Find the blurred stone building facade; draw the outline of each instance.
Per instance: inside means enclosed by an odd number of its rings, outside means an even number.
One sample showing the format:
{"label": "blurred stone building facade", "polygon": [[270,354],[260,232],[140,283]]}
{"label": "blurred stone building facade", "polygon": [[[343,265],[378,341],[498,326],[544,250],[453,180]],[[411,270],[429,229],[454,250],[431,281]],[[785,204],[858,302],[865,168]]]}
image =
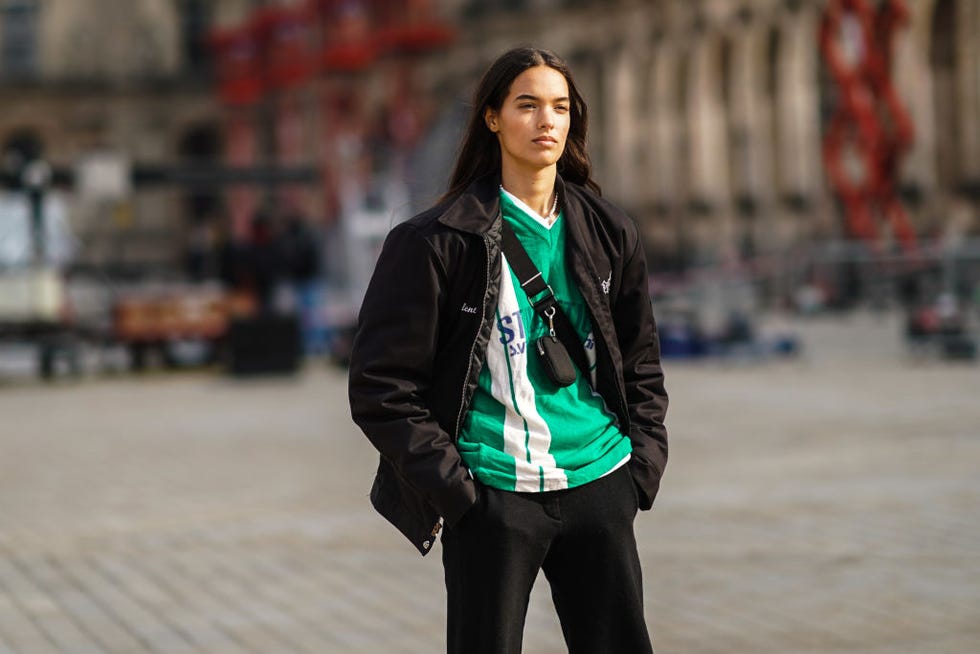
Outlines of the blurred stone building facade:
{"label": "blurred stone building facade", "polygon": [[[381,151],[397,159],[399,151],[435,144],[452,148],[468,93],[489,61],[514,44],[532,44],[554,49],[569,61],[591,110],[591,149],[597,178],[608,196],[625,205],[641,224],[659,267],[669,268],[779,251],[815,240],[847,237],[841,211],[830,189],[821,154],[822,133],[831,117],[837,92],[820,55],[817,32],[827,0],[448,0],[408,3],[428,6],[457,29],[453,44],[432,54],[413,54],[410,71],[392,57],[358,69],[315,78],[274,95],[273,104],[293,117],[286,121],[261,122],[268,102],[232,108],[218,96],[209,34],[237,26],[267,6],[296,7],[302,2],[238,0],[132,0],[122,5],[111,0],[0,0],[0,146],[6,153],[35,149],[57,166],[70,167],[88,152],[112,150],[131,162],[292,162],[333,169],[322,185],[301,188],[290,197],[308,212],[328,221],[341,210],[340,196],[352,168],[369,175],[380,166],[356,153]],[[929,237],[978,235],[980,221],[980,0],[909,0],[910,24],[898,32],[892,76],[915,125],[914,144],[901,163],[899,188],[917,233]],[[113,247],[100,233],[125,234],[126,256],[174,261],[193,222],[230,204],[240,213],[255,210],[256,197],[147,185],[122,202],[78,204],[75,220],[79,237],[93,249]],[[372,2],[333,2],[347,16],[369,13]],[[366,123],[388,106],[380,136]],[[427,193],[443,186],[437,172],[429,172]],[[277,153],[276,138],[294,144]],[[338,99],[325,105],[324,93]]]}
{"label": "blurred stone building facade", "polygon": [[[591,108],[592,153],[597,177],[608,195],[627,205],[645,228],[650,246],[668,262],[681,253],[681,263],[716,262],[732,255],[779,251],[813,239],[846,238],[845,224],[828,184],[821,153],[822,134],[829,121],[837,93],[820,53],[817,35],[826,0],[669,0],[582,2],[500,0],[462,4],[467,30],[454,56],[442,64],[462,84],[475,78],[486,60],[514,43],[530,43],[553,49],[568,59]],[[915,230],[923,237],[977,235],[980,228],[980,3],[975,0],[918,0],[908,3],[910,24],[897,32],[892,78],[914,124],[914,142],[901,165],[900,190]]]}
{"label": "blurred stone building facade", "polygon": [[[112,0],[3,0],[0,4],[0,145],[8,173],[25,157],[39,156],[59,170],[73,171],[83,157],[105,152],[126,162],[166,163],[219,156],[215,104],[202,37],[206,29],[206,3],[165,0],[135,0],[121,4]],[[108,201],[83,198],[70,187],[56,185],[52,191],[70,196],[78,257],[95,262],[132,260],[166,267],[179,258],[186,225],[183,214],[191,200],[180,189],[163,186],[142,189]]]}

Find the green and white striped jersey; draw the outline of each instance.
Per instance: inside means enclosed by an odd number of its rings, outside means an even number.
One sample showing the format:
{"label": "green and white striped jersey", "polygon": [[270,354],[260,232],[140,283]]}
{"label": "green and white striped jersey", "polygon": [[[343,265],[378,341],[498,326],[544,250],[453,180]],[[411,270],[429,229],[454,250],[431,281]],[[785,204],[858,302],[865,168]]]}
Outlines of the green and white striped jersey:
{"label": "green and white striped jersey", "polygon": [[516,197],[501,188],[501,211],[553,292],[583,342],[591,368],[591,380],[580,374],[574,384],[560,389],[548,379],[534,351],[533,342],[547,333],[547,327],[535,312],[504,256],[498,305],[479,383],[457,444],[463,460],[479,482],[502,490],[540,492],[580,486],[607,474],[629,460],[632,447],[628,438],[619,431],[613,413],[607,409],[602,398],[593,391],[596,356],[590,316],[579,290],[569,276],[565,256],[566,229],[563,213],[550,225]]}

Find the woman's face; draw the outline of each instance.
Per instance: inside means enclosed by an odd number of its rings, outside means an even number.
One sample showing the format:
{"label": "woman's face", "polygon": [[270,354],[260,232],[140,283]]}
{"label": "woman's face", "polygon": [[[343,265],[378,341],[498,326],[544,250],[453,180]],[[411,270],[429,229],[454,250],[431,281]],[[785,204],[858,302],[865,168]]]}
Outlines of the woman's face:
{"label": "woman's face", "polygon": [[502,165],[506,171],[533,173],[550,166],[555,166],[564,150],[570,125],[570,102],[568,86],[564,76],[555,69],[542,65],[527,69],[515,78],[499,110],[487,109],[485,117],[488,128],[497,135],[501,147]]}

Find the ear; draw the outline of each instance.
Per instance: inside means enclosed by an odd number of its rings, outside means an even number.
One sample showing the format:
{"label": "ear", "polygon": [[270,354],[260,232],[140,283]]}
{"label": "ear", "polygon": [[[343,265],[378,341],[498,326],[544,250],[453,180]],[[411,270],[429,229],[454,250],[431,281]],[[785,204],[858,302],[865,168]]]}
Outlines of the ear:
{"label": "ear", "polygon": [[490,131],[496,133],[499,129],[497,125],[497,114],[492,108],[488,107],[485,111],[484,116],[485,122],[487,126]]}

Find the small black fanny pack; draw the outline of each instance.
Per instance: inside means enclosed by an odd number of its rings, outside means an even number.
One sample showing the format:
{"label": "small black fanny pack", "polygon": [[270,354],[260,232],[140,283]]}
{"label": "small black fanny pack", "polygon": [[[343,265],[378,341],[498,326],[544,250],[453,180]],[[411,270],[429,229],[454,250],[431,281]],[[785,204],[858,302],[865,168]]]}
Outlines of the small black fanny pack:
{"label": "small black fanny pack", "polygon": [[570,386],[576,380],[576,370],[565,346],[554,336],[547,335],[538,339],[535,343],[535,348],[545,371],[551,380],[560,387]]}

